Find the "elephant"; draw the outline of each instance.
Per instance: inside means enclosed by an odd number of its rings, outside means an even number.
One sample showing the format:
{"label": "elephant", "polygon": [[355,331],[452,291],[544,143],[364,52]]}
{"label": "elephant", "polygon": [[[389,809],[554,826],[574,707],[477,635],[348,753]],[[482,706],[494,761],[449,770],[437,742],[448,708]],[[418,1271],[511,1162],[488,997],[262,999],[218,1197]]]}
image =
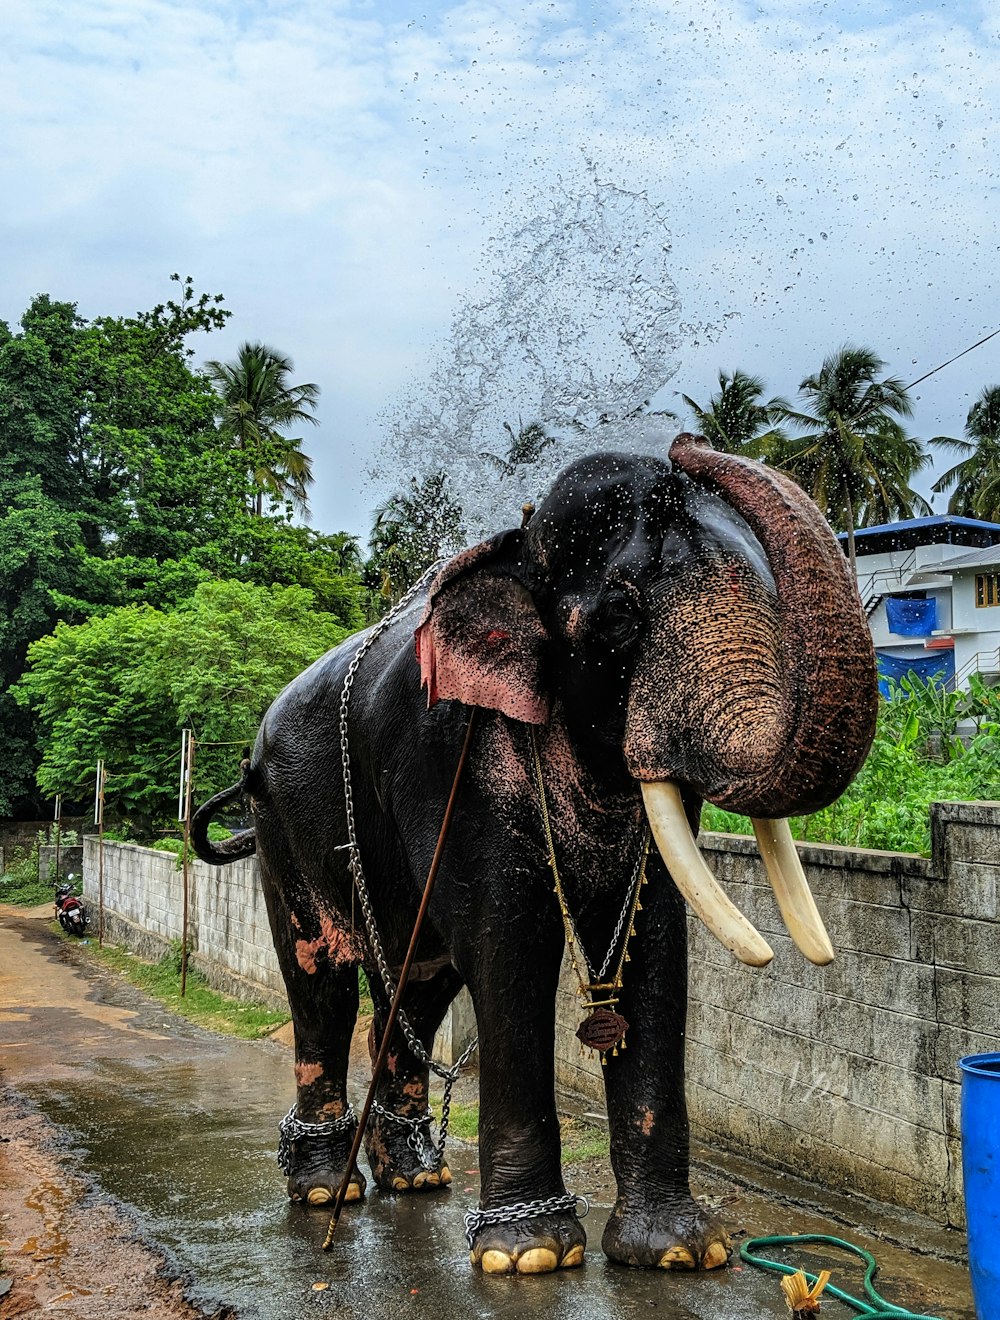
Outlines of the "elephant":
{"label": "elephant", "polygon": [[[538,1273],[583,1262],[585,1231],[563,1181],[554,1082],[554,1003],[567,944],[594,1004],[603,992],[596,965],[604,948],[623,964],[601,1024],[580,1036],[606,1050],[603,1073],[617,1198],[603,1231],[603,1253],[624,1266],[695,1269],[725,1265],[731,1249],[722,1225],[691,1195],[684,1076],[688,905],[743,962],[762,967],[772,950],[714,880],[695,843],[703,800],[752,817],[769,878],[792,940],[817,964],[834,954],[803,874],[785,817],[818,811],[842,792],[864,761],[874,733],[878,689],[870,633],[846,557],[818,508],[790,478],[760,463],[715,451],[702,436],[663,438],[662,458],[604,451],[571,463],[525,522],[451,558],[388,622],[342,643],[301,674],[272,702],[238,782],[205,804],[194,816],[192,838],[201,858],[216,865],[254,851],[294,1023],[296,1103],[286,1158],[289,1196],[308,1205],[329,1203],[341,1182],[356,1126],[346,1089],[348,1052],[358,1008],[358,966],[364,967],[375,1003],[371,1047],[380,1043],[390,1003],[375,946],[380,943],[391,980],[403,960],[472,710],[468,757],[412,977],[403,1000],[411,1037],[395,1028],[365,1145],[373,1180],[386,1193],[439,1190],[451,1181],[447,1164],[429,1141],[427,1053],[450,1002],[464,985],[471,993],[480,1039],[480,1205],[469,1232],[471,1263],[489,1273]],[[220,844],[208,841],[208,820],[244,796],[254,824]],[[367,1180],[355,1170],[346,1199],[361,1200]],[[351,866],[353,834],[364,879],[364,902]]]}

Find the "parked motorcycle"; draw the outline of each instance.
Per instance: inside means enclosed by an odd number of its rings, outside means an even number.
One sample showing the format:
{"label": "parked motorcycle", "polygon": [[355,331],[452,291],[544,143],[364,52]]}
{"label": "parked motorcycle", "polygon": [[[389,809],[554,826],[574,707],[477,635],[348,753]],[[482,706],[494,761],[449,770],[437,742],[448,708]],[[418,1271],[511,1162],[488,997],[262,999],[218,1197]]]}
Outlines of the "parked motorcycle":
{"label": "parked motorcycle", "polygon": [[90,918],[82,899],[73,892],[78,877],[72,874],[67,877],[66,882],[56,887],[55,900],[55,914],[63,928],[67,933],[81,937],[85,934]]}

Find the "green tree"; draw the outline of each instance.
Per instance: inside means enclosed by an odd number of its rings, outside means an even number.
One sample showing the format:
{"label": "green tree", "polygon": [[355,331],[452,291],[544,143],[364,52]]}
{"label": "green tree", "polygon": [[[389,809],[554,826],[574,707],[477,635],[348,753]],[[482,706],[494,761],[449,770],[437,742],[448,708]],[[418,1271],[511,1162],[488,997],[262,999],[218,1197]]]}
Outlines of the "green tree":
{"label": "green tree", "polygon": [[422,479],[411,477],[409,490],[395,494],[377,508],[369,542],[370,556],[365,569],[365,583],[388,604],[396,602],[424,571],[443,556],[455,553],[461,546],[465,534],[462,507],[451,493],[447,474],[438,471]]}
{"label": "green tree", "polygon": [[933,486],[934,493],[944,493],[953,487],[947,507],[950,514],[1000,521],[1000,386],[985,387],[969,410],[964,429],[966,438],[934,437],[930,443],[961,456],[960,461],[943,474]]}
{"label": "green tree", "polygon": [[928,503],[912,489],[912,478],[931,461],[919,440],[908,435],[898,419],[911,416],[912,406],[904,383],[894,377],[879,378],[886,364],[869,348],[847,345],[826,357],[819,372],[804,379],[798,389],[809,411],[782,409],[782,417],[801,432],[776,448],[772,461],[793,476],[809,492],[836,530],[846,530],[850,563],[855,566],[854,528],[931,512]]}
{"label": "green tree", "polygon": [[128,605],[74,626],[64,623],[30,647],[28,667],[13,693],[19,702],[33,709],[43,733],[44,752],[37,778],[47,796],[60,792],[86,798],[98,757],[104,757],[109,775],[108,801],[145,838],[175,815],[180,729],[192,726],[200,743],[196,769],[199,795],[208,795],[232,780],[242,744],[252,742],[260,719],[278,690],[348,633],[332,616],[315,610],[312,594],[298,586],[270,588],[232,582],[205,582],[174,610],[160,611],[146,605]]}
{"label": "green tree", "polygon": [[776,423],[787,414],[789,407],[786,401],[777,397],[762,403],[765,387],[762,378],[745,373],[737,369],[730,375],[719,371],[719,392],[711,396],[707,407],[702,407],[686,394],[681,397],[692,411],[698,428],[719,452],[743,453],[753,457],[766,457],[785,441],[785,436]]}
{"label": "green tree", "polygon": [[320,390],[316,384],[290,384],[289,377],[294,368],[291,359],[263,343],[241,343],[235,362],[208,361],[205,368],[219,396],[222,428],[241,455],[256,488],[252,510],[261,517],[266,493],[274,502],[287,501],[305,513],[308,508],[308,489],[312,482],[312,460],[301,450],[301,439],[282,434],[286,428],[303,422],[318,424],[315,414]]}

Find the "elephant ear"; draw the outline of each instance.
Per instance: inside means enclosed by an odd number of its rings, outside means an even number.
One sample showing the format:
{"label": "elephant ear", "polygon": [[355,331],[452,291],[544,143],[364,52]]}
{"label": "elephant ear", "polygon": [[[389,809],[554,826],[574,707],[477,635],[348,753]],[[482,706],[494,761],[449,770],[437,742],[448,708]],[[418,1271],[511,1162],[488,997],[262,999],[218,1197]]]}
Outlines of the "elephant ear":
{"label": "elephant ear", "polygon": [[427,688],[429,708],[440,699],[454,699],[469,705],[493,709],[524,723],[543,724],[548,721],[550,702],[542,680],[543,653],[547,637],[529,590],[515,577],[521,541],[521,531],[504,533],[460,554],[447,563],[433,583],[415,638],[422,683]]}

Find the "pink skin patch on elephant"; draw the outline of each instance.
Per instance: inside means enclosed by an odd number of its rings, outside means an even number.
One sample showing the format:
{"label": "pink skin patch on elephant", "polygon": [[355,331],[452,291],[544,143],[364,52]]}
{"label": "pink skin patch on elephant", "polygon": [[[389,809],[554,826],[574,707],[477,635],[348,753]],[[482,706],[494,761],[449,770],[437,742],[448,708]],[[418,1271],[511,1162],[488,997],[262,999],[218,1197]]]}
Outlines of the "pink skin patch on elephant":
{"label": "pink skin patch on elephant", "polygon": [[[317,971],[318,957],[321,953],[325,954],[325,960],[337,968],[358,964],[361,957],[361,951],[354,933],[341,927],[328,913],[321,913],[320,918],[320,935],[313,940],[295,939],[295,953],[298,964],[307,974],[312,975]],[[301,930],[301,926],[297,918],[292,914],[292,927]]]}
{"label": "pink skin patch on elephant", "polygon": [[305,1087],[314,1084],[324,1073],[323,1065],[318,1062],[307,1063],[299,1062],[294,1065],[294,1073],[298,1086]]}

